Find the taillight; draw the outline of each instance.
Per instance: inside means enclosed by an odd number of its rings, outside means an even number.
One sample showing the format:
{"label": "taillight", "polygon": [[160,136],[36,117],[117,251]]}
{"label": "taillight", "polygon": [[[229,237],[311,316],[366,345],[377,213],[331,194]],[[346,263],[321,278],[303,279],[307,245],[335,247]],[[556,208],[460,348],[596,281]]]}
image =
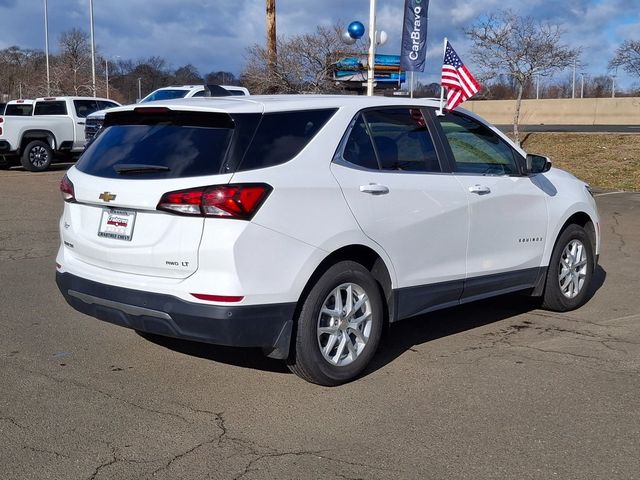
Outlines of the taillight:
{"label": "taillight", "polygon": [[60,189],[64,202],[76,202],[73,183],[70,180],[66,174],[65,174],[60,183]]}
{"label": "taillight", "polygon": [[236,185],[225,185],[201,187],[186,190],[170,192],[163,195],[156,209],[178,214],[222,218],[251,220],[272,190],[272,187],[266,184],[238,184]]}
{"label": "taillight", "polygon": [[228,296],[205,294],[191,293],[192,296],[198,299],[207,301],[218,302],[224,302],[233,303],[241,301],[245,297],[241,296]]}

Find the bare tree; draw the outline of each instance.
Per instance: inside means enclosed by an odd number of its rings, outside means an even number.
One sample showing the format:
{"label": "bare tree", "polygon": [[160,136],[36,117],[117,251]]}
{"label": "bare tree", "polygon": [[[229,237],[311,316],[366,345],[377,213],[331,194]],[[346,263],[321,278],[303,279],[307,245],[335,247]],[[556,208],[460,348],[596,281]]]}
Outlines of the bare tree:
{"label": "bare tree", "polygon": [[618,48],[614,57],[609,64],[610,69],[621,67],[627,72],[633,75],[640,77],[640,41],[625,40]]}
{"label": "bare tree", "polygon": [[270,58],[268,49],[257,44],[247,49],[247,58],[245,67],[241,75],[242,82],[254,93],[300,93],[304,92],[323,93],[340,91],[340,89],[331,78],[334,63],[343,56],[356,54],[360,51],[357,44],[349,48],[341,41],[340,35],[344,30],[341,26],[337,25],[331,28],[323,27],[317,27],[314,33],[299,35],[289,38],[279,38],[277,44],[277,58],[275,68],[270,71]]}
{"label": "bare tree", "polygon": [[72,93],[73,95],[92,94],[93,90],[92,84],[91,67],[91,50],[88,33],[75,28],[60,34],[59,43],[61,53],[56,60],[53,70],[53,83],[57,86],[56,90],[60,93]]}
{"label": "bare tree", "polygon": [[195,66],[191,64],[187,64],[175,70],[173,77],[174,77],[173,82],[177,84],[183,85],[192,84],[203,84],[203,79],[198,70]]}
{"label": "bare tree", "polygon": [[548,74],[565,68],[572,63],[578,52],[561,43],[563,32],[559,25],[535,20],[530,17],[520,17],[509,11],[501,11],[477,22],[465,31],[474,44],[472,54],[474,61],[485,69],[491,75],[506,73],[512,76],[516,84],[516,105],[514,115],[514,138],[519,142],[518,128],[521,102],[524,90],[536,74]]}

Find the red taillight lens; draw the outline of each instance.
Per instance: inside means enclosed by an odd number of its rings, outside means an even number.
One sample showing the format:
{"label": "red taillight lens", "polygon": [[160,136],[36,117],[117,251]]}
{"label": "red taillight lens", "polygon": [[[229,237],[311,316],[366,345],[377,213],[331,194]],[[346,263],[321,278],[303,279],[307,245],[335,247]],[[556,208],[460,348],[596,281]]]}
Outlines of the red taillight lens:
{"label": "red taillight lens", "polygon": [[157,209],[185,215],[193,215],[211,217],[251,220],[272,190],[271,186],[264,184],[239,184],[237,185],[226,185],[203,187],[180,191],[170,192],[163,195],[157,207]]}
{"label": "red taillight lens", "polygon": [[62,194],[63,200],[67,202],[76,202],[73,183],[70,181],[66,174],[65,174],[60,183],[60,190]]}

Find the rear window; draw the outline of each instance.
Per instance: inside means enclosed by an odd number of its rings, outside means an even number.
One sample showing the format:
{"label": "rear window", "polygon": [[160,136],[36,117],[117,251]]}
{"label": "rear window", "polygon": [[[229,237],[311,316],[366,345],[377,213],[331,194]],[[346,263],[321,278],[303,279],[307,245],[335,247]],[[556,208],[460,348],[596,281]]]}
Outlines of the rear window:
{"label": "rear window", "polygon": [[148,96],[143,99],[140,103],[162,100],[169,100],[173,99],[184,98],[189,92],[189,90],[179,89],[171,89],[169,90],[161,90],[154,92]]}
{"label": "rear window", "polygon": [[4,114],[6,116],[31,116],[33,108],[33,104],[7,104]]}
{"label": "rear window", "polygon": [[66,101],[42,101],[36,103],[35,106],[34,115],[67,115]]}
{"label": "rear window", "polygon": [[[229,156],[240,158],[246,149],[247,138],[255,129],[259,115],[245,115],[235,119],[226,114],[192,112],[192,113],[175,112],[161,115],[142,115],[130,112],[107,114],[105,129],[87,149],[77,163],[77,168],[85,173],[106,178],[154,179],[191,177],[224,173],[228,172]],[[239,137],[244,147],[237,147]]]}
{"label": "rear window", "polygon": [[295,157],[311,140],[334,114],[337,109],[323,109],[321,110],[312,110],[288,112],[269,113],[264,115],[259,125],[254,138],[238,170],[243,171],[274,166],[287,162]]}

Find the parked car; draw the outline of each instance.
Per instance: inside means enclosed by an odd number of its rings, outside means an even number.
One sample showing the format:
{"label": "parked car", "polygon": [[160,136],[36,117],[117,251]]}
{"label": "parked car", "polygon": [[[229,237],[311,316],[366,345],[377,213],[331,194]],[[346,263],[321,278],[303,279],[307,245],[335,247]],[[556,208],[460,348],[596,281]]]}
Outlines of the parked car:
{"label": "parked car", "polygon": [[33,108],[34,100],[24,99],[19,99],[15,100],[12,100],[7,103],[4,112],[4,116],[31,116],[33,113]]}
{"label": "parked car", "polygon": [[10,159],[19,159],[23,167],[30,171],[42,171],[48,169],[55,155],[73,154],[81,152],[84,148],[84,125],[86,116],[98,109],[120,106],[117,102],[106,99],[90,97],[49,97],[36,99],[33,104],[33,112],[31,116],[18,116],[10,117],[4,116],[0,133],[0,154]]}
{"label": "parked car", "polygon": [[3,115],[5,110],[6,104],[5,102],[0,102],[0,116],[2,116]]}
{"label": "parked car", "polygon": [[[160,88],[152,92],[137,103],[147,103],[152,101],[169,100],[173,99],[212,96],[224,96],[227,91],[234,96],[244,96],[249,95],[249,90],[244,87],[237,86],[215,85],[185,85],[181,86],[173,86]],[[106,112],[105,110],[101,110],[95,112],[88,116],[85,128],[85,138],[87,142],[91,141],[99,131],[103,124]],[[225,93],[221,93],[223,89]]]}
{"label": "parked car", "polygon": [[461,108],[438,117],[436,100],[346,96],[254,96],[249,99],[184,99],[118,108],[107,113],[104,130],[60,183],[65,206],[60,222],[61,244],[57,257],[56,281],[67,302],[80,312],[146,333],[239,347],[261,347],[269,357],[285,359],[292,370],[307,381],[335,386],[359,375],[375,354],[384,324],[463,303],[520,290],[539,297],[544,308],[557,311],[576,309],[587,301],[600,247],[600,224],[595,202],[587,184],[552,166],[546,157],[529,155],[481,118]]}

